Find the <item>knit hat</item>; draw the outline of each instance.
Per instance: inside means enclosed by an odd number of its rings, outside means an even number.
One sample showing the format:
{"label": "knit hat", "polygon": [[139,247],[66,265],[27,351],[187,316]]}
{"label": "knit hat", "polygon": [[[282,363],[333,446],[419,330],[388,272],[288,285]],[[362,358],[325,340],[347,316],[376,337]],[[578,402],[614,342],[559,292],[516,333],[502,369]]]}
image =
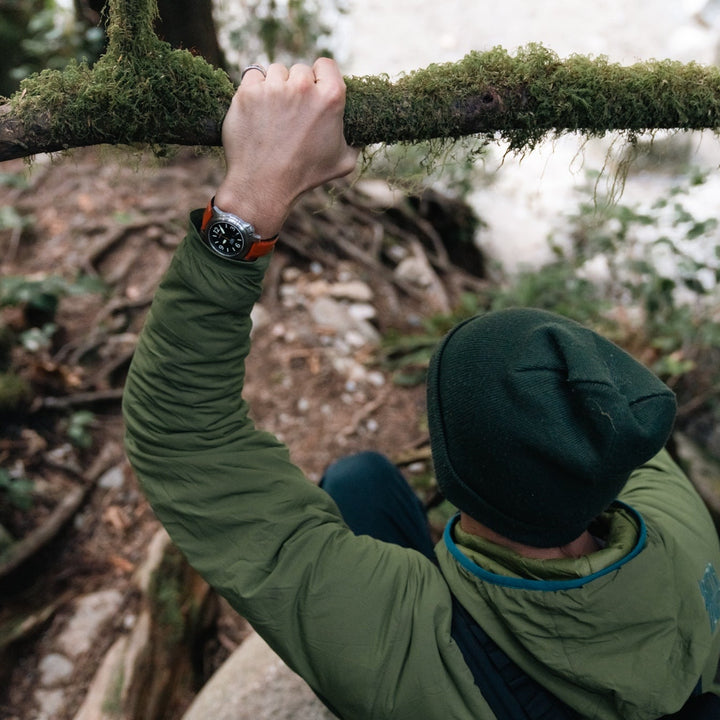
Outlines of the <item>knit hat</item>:
{"label": "knit hat", "polygon": [[674,395],[654,374],[613,343],[573,321],[548,312],[531,309],[509,309],[471,318],[455,327],[437,347],[428,370],[428,414],[433,461],[439,489],[451,503],[491,529],[512,540],[537,547],[563,546],[578,537],[617,496],[633,470],[662,450],[672,429],[676,407]]}

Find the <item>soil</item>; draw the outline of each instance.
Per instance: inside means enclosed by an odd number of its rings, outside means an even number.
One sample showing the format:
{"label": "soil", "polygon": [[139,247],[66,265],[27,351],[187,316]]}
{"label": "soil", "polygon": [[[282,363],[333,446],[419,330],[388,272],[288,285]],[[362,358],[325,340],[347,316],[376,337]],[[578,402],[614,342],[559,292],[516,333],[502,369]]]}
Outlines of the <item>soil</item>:
{"label": "soil", "polygon": [[[217,154],[199,154],[186,150],[162,163],[148,156],[89,148],[54,160],[38,159],[29,171],[19,160],[0,167],[0,210],[11,207],[23,221],[19,232],[17,216],[0,234],[0,266],[3,278],[19,275],[39,279],[52,275],[74,282],[81,274],[102,280],[103,291],[62,297],[55,318],[26,303],[0,309],[0,320],[16,334],[51,320],[57,327],[47,347],[31,353],[14,344],[12,366],[28,383],[32,395],[12,411],[1,410],[0,467],[35,481],[31,511],[0,505],[0,521],[18,540],[31,535],[76,488],[87,488],[87,495],[60,532],[39,552],[0,579],[0,623],[17,614],[36,619],[31,630],[12,646],[12,655],[0,674],[0,717],[28,720],[37,716],[33,695],[39,679],[38,661],[49,650],[75,599],[94,590],[113,588],[125,593],[158,525],[123,455],[120,395],[134,345],[155,288],[185,230],[188,209],[204,206],[222,178],[223,166]],[[394,385],[372,349],[359,346],[350,358],[363,368],[376,370],[375,383],[353,381],[331,362],[332,331],[311,325],[306,307],[281,300],[281,273],[296,267],[298,281],[359,278],[374,290],[378,327],[408,329],[426,309],[421,293],[405,294],[367,264],[328,254],[326,264],[285,247],[277,252],[261,303],[267,315],[257,331],[248,365],[246,392],[258,425],[278,434],[289,446],[295,462],[315,481],[334,457],[370,447],[394,456],[415,453],[425,442],[423,388]],[[214,638],[205,649],[205,676],[217,667],[248,631],[242,619],[224,609]],[[67,709],[57,719],[74,716],[100,660],[114,638],[111,630],[75,668]],[[82,411],[91,411],[90,423],[69,443],[69,420]],[[97,484],[97,476],[109,469],[122,473],[123,481],[117,485]],[[113,630],[122,632],[122,616],[133,608],[124,607]],[[299,207],[297,216],[306,223],[311,214]],[[183,701],[171,714],[179,718]]]}

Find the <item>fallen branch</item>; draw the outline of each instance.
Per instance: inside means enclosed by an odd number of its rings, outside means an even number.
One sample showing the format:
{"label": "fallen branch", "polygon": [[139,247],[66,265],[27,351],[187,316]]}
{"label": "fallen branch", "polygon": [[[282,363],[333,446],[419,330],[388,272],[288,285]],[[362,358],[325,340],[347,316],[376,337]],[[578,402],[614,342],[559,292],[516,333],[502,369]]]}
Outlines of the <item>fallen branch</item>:
{"label": "fallen branch", "polygon": [[[123,391],[122,388],[115,388],[106,390],[76,393],[72,395],[58,397],[50,396],[41,399],[40,406],[44,408],[59,409],[63,409],[85,405],[89,405],[111,401],[121,401]],[[124,361],[128,357],[123,357]]]}
{"label": "fallen branch", "polygon": [[[549,134],[576,132],[591,136],[617,130],[632,135],[650,129],[699,129],[720,127],[720,68],[662,60],[622,66],[604,59],[573,56],[565,60],[540,45],[530,45],[512,56],[501,48],[468,54],[461,62],[436,65],[406,75],[394,82],[379,76],[346,79],[348,91],[344,129],[349,143],[359,146],[474,135],[508,142],[511,149],[531,149]],[[92,68],[72,63],[63,72],[46,70],[25,80],[11,100],[0,106],[0,161],[99,143],[219,146],[222,121],[235,89],[228,76],[187,51],[175,50],[154,35],[151,22],[157,11],[155,0],[111,0],[108,51]]]}
{"label": "fallen branch", "polygon": [[37,528],[23,539],[9,546],[4,552],[0,553],[0,578],[5,576],[18,567],[56,536],[69,520],[74,516],[97,481],[107,469],[117,462],[119,457],[119,448],[112,444],[107,444],[83,478],[83,484],[72,488],[62,499],[47,519]]}

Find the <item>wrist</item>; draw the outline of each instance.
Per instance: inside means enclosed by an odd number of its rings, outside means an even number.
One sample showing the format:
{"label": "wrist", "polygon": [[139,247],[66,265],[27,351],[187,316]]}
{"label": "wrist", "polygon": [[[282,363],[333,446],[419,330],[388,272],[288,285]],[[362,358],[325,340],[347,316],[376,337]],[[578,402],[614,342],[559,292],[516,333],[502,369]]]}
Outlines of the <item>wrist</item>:
{"label": "wrist", "polygon": [[231,213],[252,224],[255,229],[255,233],[262,238],[273,237],[279,233],[289,212],[291,203],[273,201],[271,193],[258,198],[257,193],[240,191],[233,186],[224,181],[218,189],[215,195],[215,206],[225,212]]}

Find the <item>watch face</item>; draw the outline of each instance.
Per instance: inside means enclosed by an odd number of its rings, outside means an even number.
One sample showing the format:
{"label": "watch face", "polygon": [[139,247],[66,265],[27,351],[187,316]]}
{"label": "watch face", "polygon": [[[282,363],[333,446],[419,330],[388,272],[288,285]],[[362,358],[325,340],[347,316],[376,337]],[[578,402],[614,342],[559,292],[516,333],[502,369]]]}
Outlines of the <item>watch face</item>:
{"label": "watch face", "polygon": [[231,258],[235,258],[244,256],[247,243],[246,237],[242,232],[235,224],[223,220],[212,223],[208,228],[207,233],[208,241],[213,250],[223,257]]}

